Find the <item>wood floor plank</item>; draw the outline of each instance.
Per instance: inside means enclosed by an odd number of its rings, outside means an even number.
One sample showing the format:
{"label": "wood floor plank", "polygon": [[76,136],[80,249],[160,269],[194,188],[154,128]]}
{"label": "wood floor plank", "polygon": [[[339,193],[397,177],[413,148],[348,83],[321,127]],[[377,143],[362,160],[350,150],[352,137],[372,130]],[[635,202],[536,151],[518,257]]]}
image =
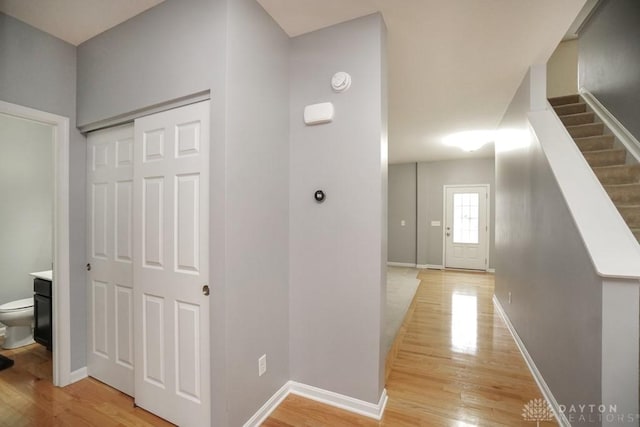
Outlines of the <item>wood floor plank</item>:
{"label": "wood floor plank", "polygon": [[52,355],[42,345],[34,344],[22,348],[11,350],[0,350],[0,354],[12,358],[15,363],[13,367],[0,371],[0,427],[56,427],[61,426],[84,427],[119,427],[126,426],[155,427],[172,426],[172,424],[138,407],[134,407],[132,398],[92,378],[87,378],[63,388],[54,387],[52,383]]}
{"label": "wood floor plank", "polygon": [[[288,396],[262,425],[267,427],[302,426],[443,426],[469,427],[474,426],[531,426],[522,417],[523,406],[531,400],[542,396],[506,326],[493,307],[494,275],[456,271],[421,270],[418,276],[421,282],[396,341],[386,367],[386,387],[389,398],[383,419],[379,422],[293,395]],[[557,425],[557,423],[541,422],[541,426]]]}

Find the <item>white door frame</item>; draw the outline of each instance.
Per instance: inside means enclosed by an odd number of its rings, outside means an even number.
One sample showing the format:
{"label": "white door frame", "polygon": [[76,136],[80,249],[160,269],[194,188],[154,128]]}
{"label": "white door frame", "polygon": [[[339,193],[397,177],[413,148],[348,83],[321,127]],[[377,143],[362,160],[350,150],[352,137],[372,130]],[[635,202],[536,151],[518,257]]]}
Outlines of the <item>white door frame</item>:
{"label": "white door frame", "polygon": [[487,196],[486,210],[487,228],[486,251],[487,265],[486,263],[485,271],[489,271],[490,259],[491,222],[490,211],[490,203],[491,199],[490,190],[490,184],[465,184],[467,185],[459,184],[451,185],[445,184],[443,187],[443,191],[442,230],[442,263],[443,269],[446,269],[446,223],[447,203],[446,196],[448,188],[457,188],[480,187],[486,188]]}
{"label": "white door frame", "polygon": [[53,232],[54,244],[53,253],[55,290],[53,294],[53,328],[52,332],[54,344],[53,359],[53,383],[57,386],[64,386],[70,383],[71,372],[70,361],[70,286],[69,225],[69,118],[10,103],[0,101],[0,113],[53,126],[54,162],[54,228]]}

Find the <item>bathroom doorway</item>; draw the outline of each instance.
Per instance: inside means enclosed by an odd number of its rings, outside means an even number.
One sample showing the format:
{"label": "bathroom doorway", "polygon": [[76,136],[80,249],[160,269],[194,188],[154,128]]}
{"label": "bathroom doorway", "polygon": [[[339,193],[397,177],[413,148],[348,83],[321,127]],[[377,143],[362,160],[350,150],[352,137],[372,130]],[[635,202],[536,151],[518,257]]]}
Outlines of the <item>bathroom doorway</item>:
{"label": "bathroom doorway", "polygon": [[52,382],[52,354],[44,350],[33,339],[45,344],[45,349],[51,349],[51,280],[41,282],[47,285],[46,296],[34,295],[36,280],[32,275],[51,274],[53,258],[53,129],[51,125],[6,115],[0,113],[0,196],[2,203],[0,210],[0,271],[2,275],[2,285],[0,289],[0,322],[4,325],[0,334],[4,335],[0,340],[3,369],[14,360],[16,369],[25,369],[37,378]]}
{"label": "bathroom doorway", "polygon": [[[39,378],[52,381],[54,385],[63,386],[70,383],[69,262],[69,217],[68,213],[69,197],[69,122],[67,118],[0,101],[0,149],[7,149],[3,158],[1,191],[6,192],[6,200],[14,203],[4,203],[0,218],[2,224],[10,223],[11,227],[3,233],[0,250],[3,266],[3,272],[7,277],[0,292],[0,303],[27,301],[34,296],[34,288],[38,280],[29,273],[45,273],[50,271],[53,291],[49,295],[51,299],[50,324],[53,353],[47,350],[45,340],[37,340],[43,344],[28,345],[1,352],[9,357],[30,362],[29,372]],[[36,316],[41,320],[48,315],[39,303],[40,313]],[[19,333],[15,344],[27,343]]]}

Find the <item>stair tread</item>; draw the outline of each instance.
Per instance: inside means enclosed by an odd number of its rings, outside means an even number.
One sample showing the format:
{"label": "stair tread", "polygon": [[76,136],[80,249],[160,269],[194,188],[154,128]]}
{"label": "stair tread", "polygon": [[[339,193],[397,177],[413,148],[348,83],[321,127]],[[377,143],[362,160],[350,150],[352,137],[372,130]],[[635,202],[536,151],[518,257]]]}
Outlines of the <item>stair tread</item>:
{"label": "stair tread", "polygon": [[556,105],[552,106],[555,108],[571,106],[579,106],[586,105],[586,103],[582,102],[579,102],[575,103],[564,104]]}
{"label": "stair tread", "polygon": [[614,188],[623,187],[639,187],[640,189],[640,183],[623,183],[619,184],[607,184],[603,186],[608,187],[616,187]]}
{"label": "stair tread", "polygon": [[634,165],[625,164],[623,165],[617,165],[597,166],[592,168],[595,169],[603,169],[608,168],[613,169],[618,168],[623,169],[621,168],[640,169],[640,164],[632,164]]}
{"label": "stair tread", "polygon": [[[583,124],[590,124],[597,123],[595,115],[593,112],[575,112],[569,111],[570,114],[558,114],[560,121],[566,126],[571,126]],[[558,113],[563,113],[561,111]]]}
{"label": "stair tread", "polygon": [[581,141],[602,139],[604,138],[613,140],[615,138],[614,135],[611,135],[606,134],[602,135],[597,135],[578,137],[577,137],[572,138],[576,141]]}
{"label": "stair tread", "polygon": [[568,113],[575,114],[585,112],[587,111],[586,103],[582,102],[567,104],[556,105],[552,106],[557,115],[561,115],[570,114]]}
{"label": "stair tread", "polygon": [[579,94],[569,94],[571,95],[566,95],[548,98],[549,103],[552,105],[566,105],[567,102],[573,102],[574,100],[578,100],[580,99]]}
{"label": "stair tread", "polygon": [[625,165],[627,154],[626,149],[595,149],[597,150],[586,151],[582,151],[583,156],[592,167],[619,165]]}
{"label": "stair tread", "polygon": [[579,113],[573,113],[561,115],[558,116],[562,118],[580,117],[590,115],[594,115],[594,113],[592,112],[581,112]]}
{"label": "stair tread", "polygon": [[592,156],[590,155],[609,154],[613,153],[616,154],[621,152],[615,149],[598,149],[590,150],[580,149],[581,153],[587,157]]}
{"label": "stair tread", "polygon": [[577,137],[573,138],[580,151],[584,153],[593,151],[613,149],[615,140],[612,136],[598,135],[600,136]]}
{"label": "stair tread", "polygon": [[[598,126],[603,126],[603,124],[601,123],[588,123],[584,124],[570,125],[566,126],[567,129],[573,128],[588,127]],[[602,135],[596,135],[599,136],[604,136]]]}
{"label": "stair tread", "polygon": [[592,153],[590,154],[596,153],[600,153],[619,152],[625,152],[627,151],[623,148],[610,148],[608,149],[602,149],[596,150],[582,151],[585,153]]}

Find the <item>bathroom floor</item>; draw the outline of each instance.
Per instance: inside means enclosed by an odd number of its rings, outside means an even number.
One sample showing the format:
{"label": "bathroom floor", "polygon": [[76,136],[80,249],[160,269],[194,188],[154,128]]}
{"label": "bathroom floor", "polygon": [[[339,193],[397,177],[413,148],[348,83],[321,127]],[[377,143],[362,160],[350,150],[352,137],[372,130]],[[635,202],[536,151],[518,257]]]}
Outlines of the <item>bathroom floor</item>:
{"label": "bathroom floor", "polygon": [[[53,382],[52,353],[43,346],[36,343],[21,348],[10,350],[0,349],[0,354],[14,360],[14,366],[8,369],[18,371],[23,374],[27,374],[35,380],[44,380]],[[0,346],[5,338],[0,336]]]}
{"label": "bathroom floor", "polygon": [[15,364],[10,368],[0,371],[0,426],[40,427],[45,426],[80,426],[109,427],[127,425],[145,427],[174,426],[134,405],[132,398],[92,378],[86,378],[63,388],[54,387],[52,383],[52,353],[39,343],[13,350],[0,350],[1,354],[14,360]]}

